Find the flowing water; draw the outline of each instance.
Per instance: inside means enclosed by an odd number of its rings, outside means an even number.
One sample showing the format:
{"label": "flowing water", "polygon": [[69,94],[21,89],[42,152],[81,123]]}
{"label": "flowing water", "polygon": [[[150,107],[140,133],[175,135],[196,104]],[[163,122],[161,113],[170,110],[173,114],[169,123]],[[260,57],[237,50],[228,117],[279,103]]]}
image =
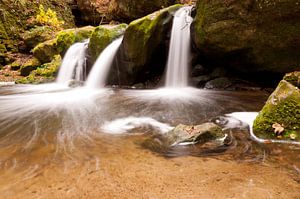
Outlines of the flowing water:
{"label": "flowing water", "polygon": [[190,35],[190,26],[193,19],[190,15],[192,7],[183,7],[176,12],[173,21],[169,51],[167,66],[166,87],[186,87],[188,84],[188,70],[189,66],[190,46],[191,42]]}
{"label": "flowing water", "polygon": [[[300,194],[300,146],[294,143],[278,143],[266,142],[255,137],[251,128],[253,120],[269,95],[263,92],[238,92],[201,90],[187,87],[187,74],[189,50],[190,7],[185,7],[176,12],[174,19],[168,65],[166,88],[153,90],[117,90],[104,88],[109,69],[122,41],[122,38],[115,40],[102,52],[92,69],[84,87],[72,88],[67,86],[70,80],[83,80],[85,76],[85,47],[87,43],[77,43],[70,47],[63,62],[56,83],[40,85],[0,85],[0,198],[159,198],[297,198]],[[205,122],[213,122],[221,126],[229,141],[225,144],[217,145],[212,142],[201,144],[170,146],[163,143],[160,137],[179,124],[197,125]]]}
{"label": "flowing water", "polygon": [[[145,182],[146,188],[151,183],[160,183],[147,174],[147,170],[154,172],[158,169],[167,173],[173,169],[177,170],[176,164],[188,164],[185,168],[196,169],[193,173],[202,166],[208,172],[210,167],[216,169],[226,167],[227,161],[232,162],[230,168],[240,169],[239,173],[252,168],[263,171],[273,179],[277,172],[283,170],[294,175],[296,181],[299,176],[298,172],[300,167],[299,154],[299,147],[293,145],[261,144],[256,142],[250,137],[248,124],[225,115],[233,112],[258,111],[262,106],[268,95],[260,92],[226,92],[201,90],[190,88],[181,89],[135,90],[91,89],[83,87],[74,89],[59,87],[53,83],[49,85],[27,86],[32,89],[17,85],[1,87],[0,92],[0,188],[1,195],[5,198],[13,198],[21,192],[20,198],[25,195],[33,198],[46,192],[45,198],[62,192],[62,195],[56,195],[55,198],[70,196],[80,197],[74,191],[83,187],[90,190],[86,185],[94,181],[87,176],[99,175],[103,176],[95,182],[95,186],[92,190],[101,185],[101,190],[108,189],[119,186],[127,189],[108,193],[125,193],[134,188],[127,187],[132,181],[125,182],[124,180],[134,178],[137,182],[136,189],[141,179],[148,179],[152,182]],[[217,147],[209,145],[164,146],[157,142],[158,137],[180,123],[189,124],[199,124],[206,121],[210,121],[221,124],[231,138],[231,142],[225,146]],[[207,160],[207,168],[201,159],[181,159],[171,160],[158,158],[163,157],[179,157],[183,156],[208,157],[214,157],[219,161]],[[262,179],[250,175],[253,181],[249,182],[256,190],[256,194],[260,193],[261,186],[252,184]],[[289,188],[294,190],[298,185],[290,181]],[[245,163],[256,163],[249,168]],[[182,170],[187,177],[190,171]],[[140,171],[142,176],[135,178]],[[103,198],[117,197],[110,195]],[[124,182],[122,186],[116,182]],[[180,176],[180,172],[173,174]],[[185,181],[185,176],[180,179]],[[46,191],[42,186],[47,186]]]}
{"label": "flowing water", "polygon": [[123,37],[120,37],[114,41],[109,45],[105,48],[96,61],[94,65],[86,82],[86,86],[92,88],[101,88],[105,86],[106,81],[109,71],[114,60],[114,58],[122,42]]}
{"label": "flowing water", "polygon": [[63,84],[67,85],[71,80],[83,81],[85,79],[86,73],[86,57],[85,59],[87,46],[89,41],[84,41],[86,42],[77,43],[73,44],[67,51],[62,61],[62,63],[59,70],[58,76],[56,82],[59,84]]}

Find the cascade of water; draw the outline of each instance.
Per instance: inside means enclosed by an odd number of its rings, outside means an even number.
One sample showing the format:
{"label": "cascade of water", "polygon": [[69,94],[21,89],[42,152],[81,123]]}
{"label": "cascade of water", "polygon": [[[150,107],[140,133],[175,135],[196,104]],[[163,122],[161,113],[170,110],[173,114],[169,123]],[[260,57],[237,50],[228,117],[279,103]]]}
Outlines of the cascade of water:
{"label": "cascade of water", "polygon": [[168,58],[167,69],[167,74],[165,86],[168,87],[186,87],[188,84],[188,59],[190,52],[190,26],[193,19],[190,15],[192,7],[183,7],[176,12],[173,20],[173,24],[172,28],[170,45]]}
{"label": "cascade of water", "polygon": [[64,57],[61,65],[60,68],[56,82],[60,84],[68,84],[70,80],[74,79],[78,81],[80,81],[84,80],[86,67],[86,59],[85,57],[86,53],[87,45],[89,41],[88,40],[80,43],[76,43],[71,46],[66,53]]}
{"label": "cascade of water", "polygon": [[86,82],[86,86],[92,88],[101,88],[105,86],[105,83],[111,66],[113,62],[115,56],[122,42],[123,37],[120,37],[114,41],[103,50],[103,51],[97,59],[91,70],[87,80]]}

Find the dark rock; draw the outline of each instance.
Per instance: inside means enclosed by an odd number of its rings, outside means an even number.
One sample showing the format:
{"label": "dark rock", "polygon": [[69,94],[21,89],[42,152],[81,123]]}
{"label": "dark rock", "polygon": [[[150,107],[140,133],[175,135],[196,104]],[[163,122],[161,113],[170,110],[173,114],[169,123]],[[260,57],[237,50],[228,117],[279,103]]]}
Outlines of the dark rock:
{"label": "dark rock", "polygon": [[211,78],[209,75],[201,75],[203,76],[193,77],[192,76],[191,82],[193,86],[200,87],[204,86],[206,82],[207,82],[212,79]]}
{"label": "dark rock", "polygon": [[198,64],[194,67],[193,68],[191,74],[192,77],[197,77],[205,74],[207,71],[202,65]]}
{"label": "dark rock", "polygon": [[229,87],[233,84],[231,80],[225,77],[220,77],[222,78],[217,78],[210,81],[206,83],[204,88],[207,89],[225,89]]}
{"label": "dark rock", "polygon": [[198,0],[197,5],[197,14],[194,22],[192,26],[192,37],[195,44],[199,51],[199,54],[209,61],[224,65],[237,71],[245,73],[252,72],[261,72],[261,71],[281,73],[294,71],[300,68],[300,52],[298,49],[300,45],[300,41],[299,37],[300,33],[300,8],[298,0],[277,0],[269,1],[249,0],[245,1],[233,0],[229,1],[217,0]]}

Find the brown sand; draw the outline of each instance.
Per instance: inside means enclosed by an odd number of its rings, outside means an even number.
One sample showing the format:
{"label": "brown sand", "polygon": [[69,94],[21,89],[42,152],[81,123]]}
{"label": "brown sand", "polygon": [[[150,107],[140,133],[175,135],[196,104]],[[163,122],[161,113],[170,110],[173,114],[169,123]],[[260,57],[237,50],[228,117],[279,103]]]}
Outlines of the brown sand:
{"label": "brown sand", "polygon": [[[61,162],[61,164],[44,165],[38,174],[31,178],[18,180],[18,176],[15,176],[14,184],[4,186],[4,180],[0,185],[0,198],[80,198],[157,198],[203,198],[207,199],[212,198],[285,198],[289,199],[300,198],[300,185],[295,179],[300,176],[294,176],[285,169],[279,166],[267,162],[257,163],[248,163],[231,160],[226,161],[215,158],[191,157],[180,157],[169,159],[164,158],[145,149],[140,149],[131,139],[125,138],[118,143],[123,145],[117,148],[115,144],[104,143],[91,153],[98,153],[99,157],[99,162],[92,160],[81,161],[79,165],[77,161]],[[81,148],[82,151],[89,151],[90,149]]]}

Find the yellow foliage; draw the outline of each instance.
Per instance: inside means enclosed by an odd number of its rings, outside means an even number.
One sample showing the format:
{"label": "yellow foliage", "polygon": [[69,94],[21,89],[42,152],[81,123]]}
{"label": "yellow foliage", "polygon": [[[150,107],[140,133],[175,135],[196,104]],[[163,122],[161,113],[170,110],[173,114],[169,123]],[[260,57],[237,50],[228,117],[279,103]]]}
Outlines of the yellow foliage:
{"label": "yellow foliage", "polygon": [[39,8],[39,13],[36,17],[36,21],[41,24],[43,25],[47,25],[52,26],[56,28],[58,28],[65,23],[64,22],[64,21],[59,20],[57,17],[57,16],[56,12],[49,8],[48,7],[47,13],[45,10],[43,5],[40,5]]}

